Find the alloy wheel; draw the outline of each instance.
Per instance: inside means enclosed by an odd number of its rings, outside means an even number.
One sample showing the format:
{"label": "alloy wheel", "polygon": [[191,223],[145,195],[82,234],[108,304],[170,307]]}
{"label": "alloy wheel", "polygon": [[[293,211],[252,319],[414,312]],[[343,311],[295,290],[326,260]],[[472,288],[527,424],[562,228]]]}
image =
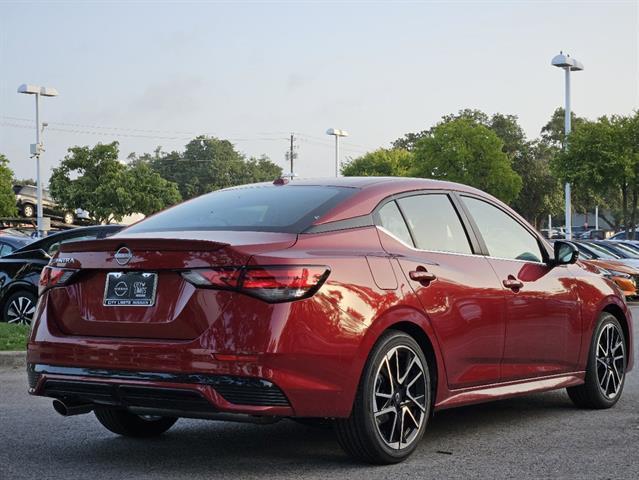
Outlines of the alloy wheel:
{"label": "alloy wheel", "polygon": [[597,369],[597,377],[600,389],[603,395],[609,399],[614,399],[620,391],[622,386],[625,373],[625,348],[622,333],[615,324],[609,322],[601,331],[597,343],[597,351],[596,355]]}
{"label": "alloy wheel", "polygon": [[30,325],[35,311],[35,303],[29,298],[24,296],[20,296],[12,300],[7,310],[6,319],[7,323],[25,325]]}
{"label": "alloy wheel", "polygon": [[427,409],[427,382],[424,367],[416,353],[410,348],[406,346],[398,346],[393,348],[384,356],[377,369],[372,400],[373,415],[378,433],[388,447],[398,450],[405,448],[413,443],[417,437],[424,421]]}
{"label": "alloy wheel", "polygon": [[29,218],[34,216],[34,208],[30,205],[25,205],[23,208],[23,214],[24,216]]}

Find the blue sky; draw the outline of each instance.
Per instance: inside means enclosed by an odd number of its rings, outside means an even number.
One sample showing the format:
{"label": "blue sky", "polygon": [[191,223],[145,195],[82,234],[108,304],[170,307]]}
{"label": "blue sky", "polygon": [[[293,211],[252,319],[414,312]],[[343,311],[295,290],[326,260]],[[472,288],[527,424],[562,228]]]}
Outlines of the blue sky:
{"label": "blue sky", "polygon": [[201,133],[230,139],[248,156],[267,155],[282,166],[290,132],[298,133],[298,173],[303,176],[333,175],[333,143],[324,133],[329,126],[349,130],[350,136],[342,142],[344,157],[354,157],[388,143],[407,132],[423,130],[438,121],[441,116],[466,107],[517,115],[528,136],[534,139],[555,108],[563,104],[563,74],[549,63],[562,48],[583,62],[586,70],[573,75],[573,110],[592,119],[604,114],[628,114],[639,107],[639,10],[638,1],[562,2],[527,1],[405,2],[94,2],[0,2],[0,151],[8,156],[17,177],[34,177],[34,162],[28,158],[29,143],[34,143],[33,99],[15,92],[18,85],[25,82],[57,87],[60,97],[42,100],[42,119],[50,123],[43,162],[45,176],[64,157],[67,147],[119,140],[122,159],[132,152],[150,152],[159,144],[165,150],[182,149],[189,138]]}

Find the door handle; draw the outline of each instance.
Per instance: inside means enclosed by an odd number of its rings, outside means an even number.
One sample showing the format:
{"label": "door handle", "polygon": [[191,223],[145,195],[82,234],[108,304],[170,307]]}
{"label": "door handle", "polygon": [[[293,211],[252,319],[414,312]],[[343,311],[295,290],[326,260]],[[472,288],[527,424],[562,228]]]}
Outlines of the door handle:
{"label": "door handle", "polygon": [[418,268],[417,270],[410,271],[409,274],[410,279],[418,282],[424,285],[428,285],[428,284],[436,279],[436,275],[433,273],[426,271],[428,270]]}
{"label": "door handle", "polygon": [[503,280],[502,284],[503,282],[504,287],[508,288],[514,291],[516,291],[522,288],[524,283],[520,281],[515,278],[511,275],[509,275],[507,279]]}

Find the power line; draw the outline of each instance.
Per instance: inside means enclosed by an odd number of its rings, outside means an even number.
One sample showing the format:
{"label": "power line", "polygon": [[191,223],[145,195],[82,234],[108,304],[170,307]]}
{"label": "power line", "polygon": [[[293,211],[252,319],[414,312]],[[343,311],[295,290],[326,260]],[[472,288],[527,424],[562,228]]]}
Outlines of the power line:
{"label": "power line", "polygon": [[[194,132],[146,129],[123,127],[104,126],[65,122],[48,122],[48,130],[63,133],[122,138],[136,138],[158,140],[177,140],[188,141],[200,135],[212,136],[239,143],[248,142],[274,141],[279,142],[285,139],[289,142],[290,136],[284,137],[282,132],[261,132],[253,136],[235,137],[225,138],[219,135],[203,132]],[[0,126],[25,129],[32,129],[32,119],[0,115]],[[303,133],[294,133],[290,135],[298,135],[295,139],[308,144],[332,149],[332,143],[322,137]],[[357,154],[368,153],[372,148],[362,145],[345,142],[342,146],[343,150]]]}

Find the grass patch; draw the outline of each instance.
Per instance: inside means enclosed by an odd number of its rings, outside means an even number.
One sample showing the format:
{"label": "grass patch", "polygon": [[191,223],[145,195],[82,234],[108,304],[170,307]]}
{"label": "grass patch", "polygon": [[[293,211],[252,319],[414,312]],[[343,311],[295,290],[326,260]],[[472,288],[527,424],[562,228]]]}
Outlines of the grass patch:
{"label": "grass patch", "polygon": [[30,331],[30,326],[11,324],[0,322],[0,351],[21,351],[26,350],[27,339]]}

